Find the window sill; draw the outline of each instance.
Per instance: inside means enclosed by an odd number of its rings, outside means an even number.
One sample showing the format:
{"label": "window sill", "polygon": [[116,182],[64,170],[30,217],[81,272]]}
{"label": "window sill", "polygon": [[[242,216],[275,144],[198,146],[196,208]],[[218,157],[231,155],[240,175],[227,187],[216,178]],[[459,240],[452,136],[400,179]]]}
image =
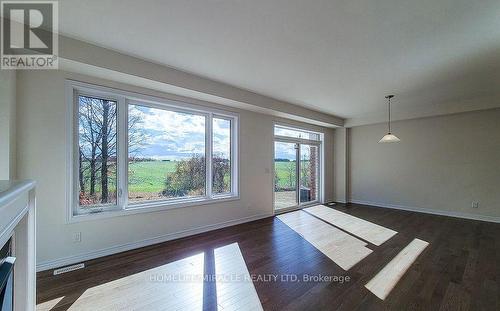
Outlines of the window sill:
{"label": "window sill", "polygon": [[223,195],[225,196],[220,196],[209,199],[204,198],[170,202],[166,201],[162,201],[132,204],[123,209],[107,210],[99,212],[90,212],[85,214],[71,215],[68,220],[68,223],[72,223],[117,217],[138,214],[156,212],[188,207],[194,207],[204,205],[236,201],[240,199],[239,195]]}

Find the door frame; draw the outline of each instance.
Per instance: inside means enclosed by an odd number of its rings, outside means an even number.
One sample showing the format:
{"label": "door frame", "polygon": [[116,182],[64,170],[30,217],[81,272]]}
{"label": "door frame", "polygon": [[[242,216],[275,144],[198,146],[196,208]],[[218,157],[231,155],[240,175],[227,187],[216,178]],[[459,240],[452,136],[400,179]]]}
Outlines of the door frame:
{"label": "door frame", "polygon": [[[272,157],[272,177],[273,197],[272,204],[273,212],[275,215],[308,207],[309,206],[320,204],[323,190],[322,182],[323,170],[323,152],[322,150],[323,146],[322,133],[320,133],[320,140],[312,140],[300,138],[296,138],[285,136],[274,135]],[[296,200],[297,204],[289,207],[278,210],[275,209],[275,192],[274,187],[276,180],[275,168],[276,170],[275,161],[275,142],[292,143],[296,144]],[[301,166],[300,155],[300,145],[310,145],[318,147],[318,156],[319,158],[317,179],[317,194],[315,200],[303,203],[300,202],[300,172]]]}

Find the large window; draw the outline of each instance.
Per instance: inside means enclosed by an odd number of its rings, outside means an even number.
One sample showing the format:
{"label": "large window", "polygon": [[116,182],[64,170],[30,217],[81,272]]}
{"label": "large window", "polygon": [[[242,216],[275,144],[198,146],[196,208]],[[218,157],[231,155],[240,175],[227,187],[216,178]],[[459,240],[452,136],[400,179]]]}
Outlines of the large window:
{"label": "large window", "polygon": [[173,198],[204,197],[206,193],[206,146],[205,141],[206,131],[205,122],[206,116],[183,112],[178,112],[138,105],[128,104],[128,203],[161,200]]}
{"label": "large window", "polygon": [[77,99],[78,105],[78,154],[79,168],[78,172],[79,202],[79,206],[99,206],[116,205],[117,197],[117,102],[112,100],[87,96],[79,95]]}
{"label": "large window", "polygon": [[214,201],[238,197],[237,178],[237,115],[217,110],[98,87],[92,87],[78,82],[68,82],[68,90],[72,96],[73,143],[71,159],[74,167],[70,173],[73,184],[71,197],[72,215],[92,214],[107,211],[136,212],[141,209],[161,209],[207,203]]}
{"label": "large window", "polygon": [[231,193],[231,119],[213,118],[213,139],[212,175],[213,179],[212,188],[214,193],[218,194]]}

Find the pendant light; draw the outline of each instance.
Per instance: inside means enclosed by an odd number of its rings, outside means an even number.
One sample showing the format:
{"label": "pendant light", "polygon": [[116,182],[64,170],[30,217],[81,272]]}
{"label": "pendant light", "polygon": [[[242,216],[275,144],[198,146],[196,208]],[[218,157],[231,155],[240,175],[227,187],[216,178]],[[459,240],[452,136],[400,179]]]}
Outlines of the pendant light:
{"label": "pendant light", "polygon": [[399,138],[391,133],[391,99],[395,96],[393,95],[388,95],[384,97],[387,99],[388,99],[388,118],[389,116],[388,125],[388,133],[381,138],[383,139],[380,139],[379,143],[393,143],[398,142],[401,140]]}

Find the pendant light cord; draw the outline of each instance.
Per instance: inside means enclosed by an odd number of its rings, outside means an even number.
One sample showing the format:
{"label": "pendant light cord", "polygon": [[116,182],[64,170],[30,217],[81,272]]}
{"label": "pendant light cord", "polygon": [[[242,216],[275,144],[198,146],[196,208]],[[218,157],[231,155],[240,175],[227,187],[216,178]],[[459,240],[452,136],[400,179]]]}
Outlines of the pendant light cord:
{"label": "pendant light cord", "polygon": [[391,99],[389,96],[388,103],[388,113],[389,117],[388,126],[388,132],[390,135],[391,131],[391,105],[390,107],[391,103]]}

